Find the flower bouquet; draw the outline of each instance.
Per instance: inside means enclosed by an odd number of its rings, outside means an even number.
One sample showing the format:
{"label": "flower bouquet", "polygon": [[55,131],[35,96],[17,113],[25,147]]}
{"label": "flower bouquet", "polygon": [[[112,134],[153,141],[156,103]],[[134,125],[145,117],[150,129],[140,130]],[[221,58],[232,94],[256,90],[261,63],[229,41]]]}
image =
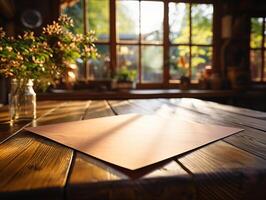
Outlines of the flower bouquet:
{"label": "flower bouquet", "polygon": [[33,89],[33,84],[46,87],[57,82],[59,80],[63,78],[70,63],[74,63],[77,58],[87,59],[98,56],[94,43],[93,43],[95,39],[93,31],[83,35],[79,34],[75,35],[68,30],[73,24],[73,20],[65,15],[61,15],[59,19],[51,24],[44,27],[41,35],[35,36],[33,32],[26,32],[22,35],[15,37],[7,37],[3,29],[0,26],[0,74],[5,76],[11,78],[11,90],[9,98],[11,121],[14,121],[20,119],[36,119],[36,95]]}

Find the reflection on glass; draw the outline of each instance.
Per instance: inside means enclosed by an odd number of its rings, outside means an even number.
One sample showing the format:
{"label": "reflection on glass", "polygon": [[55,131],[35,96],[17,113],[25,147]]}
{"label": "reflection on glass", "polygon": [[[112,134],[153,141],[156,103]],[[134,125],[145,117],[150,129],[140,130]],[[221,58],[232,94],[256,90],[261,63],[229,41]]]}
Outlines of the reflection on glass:
{"label": "reflection on glass", "polygon": [[109,17],[110,19],[109,12],[109,0],[89,0],[88,3],[88,10],[89,26],[89,30],[94,30],[96,34],[96,37],[98,41],[108,41],[109,39]]}
{"label": "reflection on glass", "polygon": [[189,43],[189,4],[183,3],[169,3],[169,23],[170,35],[169,35],[171,43],[181,43],[185,44]]}
{"label": "reflection on glass", "polygon": [[181,76],[188,76],[189,74],[189,46],[178,46],[176,47],[171,47],[170,50],[170,80],[180,80]]}
{"label": "reflection on glass", "polygon": [[90,80],[101,80],[110,78],[110,60],[109,47],[106,45],[96,45],[98,53],[100,54],[99,58],[95,59],[91,59],[88,61],[87,72],[87,78],[88,76]]}
{"label": "reflection on glass", "polygon": [[156,41],[162,43],[163,37],[163,14],[164,16],[163,7],[164,6],[163,2],[147,1],[141,1],[141,37],[142,41]]}
{"label": "reflection on glass", "polygon": [[260,81],[261,79],[261,69],[262,65],[261,54],[261,50],[251,50],[250,53],[250,61],[251,75],[251,79],[254,81]]}
{"label": "reflection on glass", "polygon": [[251,27],[250,44],[251,48],[261,48],[262,46],[262,36],[263,22],[263,18],[251,18]]}
{"label": "reflection on glass", "polygon": [[191,64],[191,80],[198,80],[199,77],[201,72],[205,69],[206,66],[212,66],[212,48],[210,47],[206,47],[194,46],[193,45],[191,55],[192,53]]}
{"label": "reflection on glass", "polygon": [[[130,71],[137,75],[138,63],[138,55],[139,47],[136,45],[121,45],[117,46],[117,62],[118,70],[122,68],[125,68]],[[137,80],[137,76],[135,76],[135,80]]]}
{"label": "reflection on glass", "polygon": [[213,5],[211,4],[192,4],[191,10],[192,24],[192,43],[195,44],[211,44],[212,42],[212,37],[213,33],[212,32],[213,12]]}
{"label": "reflection on glass", "polygon": [[70,7],[68,7],[63,10],[62,9],[62,14],[65,14],[72,18],[74,20],[74,24],[75,26],[70,28],[70,29],[73,33],[77,33],[82,34],[84,30],[84,28],[83,23],[84,25],[83,18],[83,8],[82,1],[80,0],[79,2],[74,5]]}
{"label": "reflection on glass", "polygon": [[116,14],[116,27],[118,40],[129,41],[138,41],[139,35],[139,2],[137,1],[117,1],[116,6],[117,11]]}
{"label": "reflection on glass", "polygon": [[159,46],[144,46],[144,44],[141,48],[142,58],[141,56],[142,70],[142,81],[145,82],[162,82],[163,80],[163,47]]}

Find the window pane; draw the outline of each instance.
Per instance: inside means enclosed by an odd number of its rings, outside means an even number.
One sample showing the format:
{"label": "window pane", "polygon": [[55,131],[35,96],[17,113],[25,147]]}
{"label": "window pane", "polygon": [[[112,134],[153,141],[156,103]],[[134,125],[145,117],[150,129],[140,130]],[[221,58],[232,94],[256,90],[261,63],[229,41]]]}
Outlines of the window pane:
{"label": "window pane", "polygon": [[264,18],[264,27],[265,25],[264,34],[264,46],[266,49],[266,18]]}
{"label": "window pane", "polygon": [[175,47],[171,47],[170,50],[170,80],[180,80],[180,78],[182,75],[187,76],[189,75],[189,46],[179,46]]}
{"label": "window pane", "polygon": [[142,46],[141,49],[142,53],[141,51],[142,75],[142,80],[145,82],[162,82],[163,80],[163,47],[155,46]]}
{"label": "window pane", "polygon": [[179,43],[188,44],[189,42],[189,4],[183,3],[169,3],[169,23],[170,35],[169,35],[171,43]]}
{"label": "window pane", "polygon": [[89,61],[89,68],[87,71],[87,72],[89,79],[94,80],[101,80],[110,78],[110,60],[109,47],[106,45],[96,45],[98,52],[100,55],[100,57],[96,59],[93,59]]}
{"label": "window pane", "polygon": [[251,18],[251,31],[250,44],[251,48],[261,48],[262,46],[262,36],[263,22],[263,18]]}
{"label": "window pane", "polygon": [[125,69],[129,70],[131,73],[131,79],[137,80],[138,62],[139,59],[138,58],[139,47],[136,45],[127,45],[129,46],[124,45],[120,45],[118,46],[117,47],[117,62],[118,70]]}
{"label": "window pane", "polygon": [[266,51],[264,51],[264,74],[263,81],[266,81]]}
{"label": "window pane", "polygon": [[261,51],[259,50],[251,50],[250,53],[250,59],[251,75],[251,79],[254,81],[260,81],[261,79],[261,72],[262,62]]}
{"label": "window pane", "polygon": [[191,65],[192,65],[191,72],[191,79],[194,80],[198,80],[199,77],[201,72],[205,69],[206,66],[211,66],[212,64],[212,49],[211,47],[207,47],[193,46],[192,49],[192,53],[191,51],[192,56]]}
{"label": "window pane", "polygon": [[212,31],[213,11],[213,5],[209,4],[192,4],[191,12],[192,22],[192,43],[195,44],[211,44],[212,42],[212,38],[213,34]]}
{"label": "window pane", "polygon": [[156,41],[162,43],[163,37],[163,17],[164,13],[163,10],[164,10],[163,6],[164,6],[163,2],[143,1],[141,1],[141,36],[143,41]]}
{"label": "window pane", "polygon": [[137,1],[117,1],[116,6],[117,11],[116,14],[116,18],[117,38],[118,40],[129,41],[138,41],[139,37],[139,2]]}
{"label": "window pane", "polygon": [[74,21],[74,27],[71,27],[70,30],[74,33],[79,33],[79,34],[83,33],[84,28],[83,23],[84,25],[83,18],[83,8],[82,1],[77,1],[79,2],[70,7],[68,7],[62,10],[62,14],[65,14],[72,18]]}
{"label": "window pane", "polygon": [[109,0],[89,0],[88,3],[88,10],[89,26],[89,30],[94,30],[96,34],[96,37],[98,41],[108,41],[109,39]]}

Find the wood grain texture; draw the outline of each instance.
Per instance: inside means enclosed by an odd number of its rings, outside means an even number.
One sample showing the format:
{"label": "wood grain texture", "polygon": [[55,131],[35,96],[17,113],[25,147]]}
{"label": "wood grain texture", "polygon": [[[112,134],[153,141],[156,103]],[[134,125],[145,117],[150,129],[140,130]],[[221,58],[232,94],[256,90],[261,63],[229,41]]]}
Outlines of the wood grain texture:
{"label": "wood grain texture", "polygon": [[6,105],[2,107],[0,107],[0,123],[4,123],[8,121],[9,119],[9,113],[8,106]]}
{"label": "wood grain texture", "polygon": [[[209,110],[200,109],[199,107],[195,107],[195,110],[190,109],[183,109],[183,107],[179,107],[175,105],[176,100],[172,101],[170,99],[170,105],[168,100],[164,100],[165,107],[169,106],[168,108],[169,112],[176,113],[180,116],[181,115],[186,117],[186,119],[201,123],[210,123],[220,125],[236,127],[245,129],[244,131],[224,139],[227,142],[239,148],[249,152],[265,159],[266,159],[266,132],[259,130],[253,128],[238,124],[237,125],[233,122],[231,122],[230,118],[226,117],[220,117],[219,119],[215,113],[214,115],[215,109]],[[171,103],[175,103],[172,106]],[[198,112],[199,109],[201,112]],[[203,112],[202,110],[204,110],[204,114]]]}
{"label": "wood grain texture", "polygon": [[107,101],[101,100],[99,101],[92,101],[89,108],[86,112],[84,116],[84,119],[91,119],[96,118],[109,116],[113,116],[114,114],[112,110],[109,106]]}
{"label": "wood grain texture", "polygon": [[[94,183],[100,182],[104,182],[121,179],[124,176],[116,171],[100,162],[96,159],[90,157],[81,153],[77,152],[74,160],[73,161],[73,167],[69,178],[69,182],[67,184],[67,189],[66,194],[68,199],[87,199],[92,196],[96,196],[100,194],[97,190],[93,195],[92,191],[87,189],[88,185],[92,185]],[[110,116],[115,115],[109,107],[106,101],[92,101],[84,116],[84,119],[89,119],[93,118],[106,116]]]}
{"label": "wood grain texture", "polygon": [[0,199],[15,199],[18,197],[26,199],[30,198],[33,199],[59,199],[63,196],[63,191],[62,189],[66,180],[68,170],[72,155],[72,150],[55,143],[48,141],[45,139],[26,133],[18,135],[2,144],[0,147],[1,154],[0,163]]}
{"label": "wood grain texture", "polygon": [[[16,123],[12,125],[9,123],[9,119],[8,106],[6,106],[1,110],[0,115],[0,143],[1,143],[24,128],[25,127],[31,124],[31,121],[27,121],[17,122]],[[45,102],[37,102],[37,119],[41,117],[42,116],[44,116],[51,112],[58,107],[59,107],[64,104],[63,102],[53,101],[49,101]]]}
{"label": "wood grain texture", "polygon": [[233,113],[250,117],[261,119],[266,119],[266,113],[264,112],[253,110],[245,108],[237,107],[229,105],[225,105],[209,101],[205,101],[206,104],[210,107],[216,109],[220,109],[227,112]]}
{"label": "wood grain texture", "polygon": [[[178,162],[191,173],[193,174],[197,187],[197,195],[198,199],[264,199],[266,194],[263,189],[266,185],[266,177],[265,160],[253,155],[254,152],[262,155],[265,150],[265,144],[259,146],[257,150],[253,147],[258,143],[249,139],[249,146],[245,140],[241,146],[242,148],[246,144],[253,152],[249,153],[233,146],[222,141],[214,143],[191,153],[179,159]],[[162,100],[156,103],[159,100],[154,100],[152,107],[156,113],[162,116],[176,115],[184,119],[201,123],[210,123],[228,126],[228,123],[224,122],[222,117],[219,121],[214,120],[208,115],[190,110],[188,110],[169,104],[168,100]],[[227,138],[226,141],[231,140],[230,138],[242,137],[250,132],[251,136],[255,131],[257,135],[257,139],[262,138],[265,136],[264,132],[249,128],[249,130],[246,130],[243,135],[239,136],[243,132]],[[137,104],[145,109],[149,109],[148,103],[143,103],[143,100],[130,100],[131,103]],[[251,191],[256,191],[255,196]],[[235,139],[239,143],[239,139]]]}
{"label": "wood grain texture", "polygon": [[207,146],[179,159],[178,162],[182,163],[187,169],[193,173],[193,176],[197,186],[197,195],[198,199],[211,200],[213,199],[218,200],[232,199],[233,200],[252,199],[261,200],[266,199],[266,168],[265,170],[266,161],[221,141]]}
{"label": "wood grain texture", "polygon": [[[116,114],[138,113],[145,114],[156,114],[162,117],[176,116],[191,121],[244,128],[245,131],[229,137],[222,141],[216,142],[184,155],[135,172],[124,170],[78,152],[73,155],[73,150],[30,133],[21,131],[4,142],[0,146],[0,199],[54,199],[97,199],[101,200],[140,199],[170,199],[211,199],[220,200],[231,199],[235,200],[266,199],[266,160],[266,146],[265,131],[261,130],[261,118],[252,117],[252,110],[245,116],[235,112],[228,112],[224,109],[214,108],[214,104],[203,106],[203,104],[186,102],[182,99],[182,103],[177,99],[172,100],[160,99],[146,100],[102,101],[87,101],[65,102],[55,109],[44,108],[42,117],[38,118],[35,125],[42,125],[108,116]],[[252,120],[245,124],[249,117],[259,122],[252,125]],[[232,115],[234,120],[230,120]],[[71,160],[74,161],[71,166]],[[239,121],[236,120],[239,116]]]}
{"label": "wood grain texture", "polygon": [[100,162],[95,159],[92,159],[87,156],[83,156],[80,154],[76,160],[73,170],[72,175],[74,174],[74,171],[81,170],[75,176],[71,176],[70,182],[67,189],[67,199],[97,199],[101,200],[138,199],[149,200],[155,199],[162,200],[167,199],[171,200],[174,196],[184,199],[191,200],[195,199],[195,190],[192,184],[191,179],[187,174],[177,163],[173,161],[157,170],[148,172],[140,178],[134,179],[130,178],[130,173],[124,173]]}
{"label": "wood grain texture", "polygon": [[123,101],[108,101],[109,104],[112,108],[115,113],[120,114],[122,114],[137,113],[142,114],[151,114],[153,113],[148,110],[145,110],[140,107],[136,106],[135,106],[131,104],[126,100],[121,100]]}
{"label": "wood grain texture", "polygon": [[[132,171],[126,171],[114,166],[111,166],[88,156],[78,153],[77,154],[67,188],[67,198],[72,199],[99,199],[103,200],[132,199],[173,199],[173,196],[178,196],[182,199],[195,199],[195,190],[193,186],[191,177],[174,161],[160,164],[160,167],[150,168],[133,173]],[[140,111],[134,106],[130,106],[127,102],[121,102],[113,101],[112,103],[104,101],[92,101],[90,106],[85,115],[85,120],[99,116],[110,116],[114,115],[113,110],[118,114],[127,113],[128,110],[133,113]],[[110,109],[109,105],[113,104],[115,106]]]}
{"label": "wood grain texture", "polygon": [[35,125],[42,125],[60,123],[73,121],[77,121],[82,119],[90,103],[90,101],[68,101],[70,102],[66,102],[59,108],[61,109],[57,109],[44,117],[37,120]]}
{"label": "wood grain texture", "polygon": [[[43,101],[41,102],[37,102],[37,107],[38,109],[36,110],[37,118],[44,114],[52,109],[53,109],[59,106],[59,105],[65,103],[61,101]],[[1,108],[0,109],[0,123],[5,123],[9,122],[9,109],[8,105],[6,105]]]}
{"label": "wood grain texture", "polygon": [[172,101],[179,106],[196,111],[203,113],[207,113],[212,115],[213,118],[218,119],[224,118],[229,120],[237,125],[241,125],[257,129],[264,131],[266,131],[266,124],[264,119],[257,119],[253,117],[246,116],[228,112],[214,107],[209,107],[207,102],[197,99],[173,99]]}
{"label": "wood grain texture", "polygon": [[[24,199],[62,199],[64,196],[64,189],[73,154],[73,150],[28,132],[22,131],[0,145],[0,181],[0,199],[17,199],[18,196]],[[90,102],[68,102],[57,108],[57,109],[38,119],[35,125],[44,125],[48,123],[63,122],[82,119],[89,103]]]}

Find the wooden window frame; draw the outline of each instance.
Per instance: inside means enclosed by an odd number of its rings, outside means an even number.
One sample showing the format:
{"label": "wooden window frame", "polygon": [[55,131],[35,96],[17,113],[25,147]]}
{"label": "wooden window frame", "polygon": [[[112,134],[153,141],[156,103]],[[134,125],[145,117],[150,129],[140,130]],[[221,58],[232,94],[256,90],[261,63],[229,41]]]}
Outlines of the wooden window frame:
{"label": "wooden window frame", "polygon": [[[261,72],[261,76],[259,81],[254,81],[251,79],[253,83],[261,84],[265,84],[266,82],[266,77],[264,77],[265,59],[266,48],[264,44],[266,40],[264,32],[266,31],[266,16],[251,16],[250,19],[250,23],[249,46],[249,66],[251,66],[250,54],[252,50],[259,50],[261,51],[261,55],[260,56],[262,60],[261,59],[261,64],[260,68]],[[261,33],[262,37],[262,42],[260,47],[253,48],[250,46],[251,38],[251,33],[252,21],[251,23],[252,18],[263,18],[262,31]],[[251,71],[251,68],[250,69]]]}
{"label": "wooden window frame", "polygon": [[[168,49],[168,53],[171,46],[172,47],[185,46],[189,48],[189,78],[191,79],[192,73],[192,47],[208,47],[212,48],[212,56],[211,58],[212,62],[212,66],[214,62],[214,54],[213,56],[214,48],[214,3],[207,2],[207,1],[203,3],[202,1],[179,1],[169,0],[168,3],[172,3],[170,2],[177,3],[185,3],[189,4],[189,42],[187,43],[171,43],[169,40]],[[213,6],[212,31],[213,35],[212,36],[212,40],[211,44],[207,44],[193,43],[192,40],[192,4],[197,4],[195,3],[202,4],[210,4]],[[171,83],[170,82],[170,73],[168,78],[169,84],[174,86],[179,84],[180,81],[178,80]],[[191,82],[193,84],[198,84],[198,81],[196,80],[191,80]],[[169,21],[167,25],[168,27],[168,32],[169,30]],[[168,34],[168,39],[169,37],[169,32]],[[169,13],[168,11],[167,16]],[[169,56],[168,59],[169,61]],[[169,69],[168,72],[169,74]]]}
{"label": "wooden window frame", "polygon": [[[214,61],[215,53],[219,53],[218,52],[215,47],[215,33],[214,29],[215,21],[217,22],[217,17],[215,17],[216,8],[216,3],[210,0],[144,0],[147,1],[155,1],[162,2],[163,4],[164,15],[163,20],[163,38],[162,43],[159,44],[155,42],[153,43],[145,42],[141,41],[141,33],[139,33],[139,41],[136,43],[117,41],[116,32],[116,0],[109,0],[109,41],[106,42],[102,41],[96,41],[94,45],[105,45],[109,46],[110,64],[111,77],[115,76],[115,72],[117,67],[117,46],[122,45],[136,45],[139,47],[138,64],[138,77],[139,81],[137,84],[137,88],[145,89],[160,88],[175,88],[180,83],[170,83],[169,52],[171,46],[189,46],[190,51],[189,68],[189,75],[191,78],[191,50],[193,46],[212,47],[212,66],[218,63]],[[200,44],[192,44],[191,23],[191,5],[196,3],[201,4],[213,4],[213,15],[212,32],[213,30],[212,42],[210,45]],[[170,2],[179,3],[190,3],[190,27],[189,44],[171,44],[169,37],[169,6],[168,6]],[[141,45],[162,46],[163,50],[163,79],[161,83],[156,83],[142,82],[142,75],[141,52]],[[87,0],[83,0],[84,4],[84,10],[87,10]],[[84,14],[84,24],[88,23],[86,14]],[[88,31],[87,30],[88,25],[84,25],[84,31]],[[140,23],[141,18],[139,18],[139,27]],[[135,0],[140,2],[143,0]]]}

